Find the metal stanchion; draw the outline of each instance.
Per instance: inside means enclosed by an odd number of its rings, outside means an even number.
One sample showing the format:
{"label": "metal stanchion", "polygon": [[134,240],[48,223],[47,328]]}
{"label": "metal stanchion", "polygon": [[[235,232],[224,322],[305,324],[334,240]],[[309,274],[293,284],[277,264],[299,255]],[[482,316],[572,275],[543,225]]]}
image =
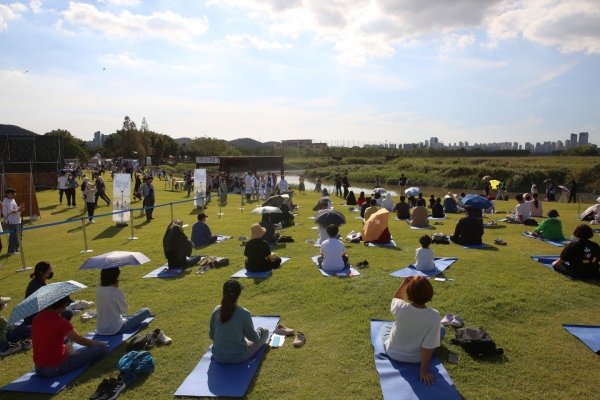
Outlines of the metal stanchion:
{"label": "metal stanchion", "polygon": [[132,211],[130,208],[130,212],[131,230],[131,237],[128,238],[128,240],[137,240],[138,238],[134,236],[134,223],[133,218]]}
{"label": "metal stanchion", "polygon": [[240,209],[242,213],[244,209],[244,195],[245,197],[244,189],[243,191],[240,187],[241,201],[241,205]]}
{"label": "metal stanchion", "polygon": [[21,258],[22,264],[22,268],[16,270],[16,272],[22,272],[28,270],[30,270],[34,267],[27,267],[25,261],[24,250],[22,244],[22,235],[20,226],[18,226],[15,230],[17,236],[19,247]]}
{"label": "metal stanchion", "polygon": [[219,220],[222,215],[223,215],[222,210],[222,200],[221,191],[219,187],[218,193],[219,197],[218,196],[219,204],[219,212],[218,214]]}
{"label": "metal stanchion", "polygon": [[88,249],[87,240],[86,230],[85,223],[85,217],[81,217],[83,233],[84,243],[84,248],[86,249],[80,252],[80,254],[93,252],[93,250]]}

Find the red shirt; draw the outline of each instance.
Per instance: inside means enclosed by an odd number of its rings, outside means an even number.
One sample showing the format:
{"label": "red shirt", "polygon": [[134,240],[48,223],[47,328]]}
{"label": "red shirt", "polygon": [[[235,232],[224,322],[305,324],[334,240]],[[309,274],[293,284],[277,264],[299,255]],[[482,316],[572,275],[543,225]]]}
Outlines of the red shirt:
{"label": "red shirt", "polygon": [[74,329],[72,324],[57,313],[43,309],[34,319],[31,328],[31,334],[33,345],[33,361],[36,366],[45,367],[57,367],[67,360],[66,348],[64,342],[66,334]]}

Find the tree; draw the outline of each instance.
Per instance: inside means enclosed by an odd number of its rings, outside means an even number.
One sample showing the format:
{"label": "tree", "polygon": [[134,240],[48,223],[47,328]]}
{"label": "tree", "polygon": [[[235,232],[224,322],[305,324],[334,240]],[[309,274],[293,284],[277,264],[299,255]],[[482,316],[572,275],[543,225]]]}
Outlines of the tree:
{"label": "tree", "polygon": [[90,158],[92,151],[83,140],[74,137],[69,131],[61,129],[57,129],[46,133],[46,136],[61,136],[64,146],[64,158],[76,158],[83,162],[85,162]]}
{"label": "tree", "polygon": [[149,130],[149,128],[145,117],[143,117],[143,118],[140,131],[144,132],[148,132]]}
{"label": "tree", "polygon": [[157,161],[163,158],[165,148],[165,144],[163,138],[159,136],[156,140],[154,145],[153,152],[154,159]]}
{"label": "tree", "polygon": [[137,131],[137,128],[135,122],[134,122],[127,116],[126,115],[123,124],[122,130],[127,131],[133,131],[131,130]]}

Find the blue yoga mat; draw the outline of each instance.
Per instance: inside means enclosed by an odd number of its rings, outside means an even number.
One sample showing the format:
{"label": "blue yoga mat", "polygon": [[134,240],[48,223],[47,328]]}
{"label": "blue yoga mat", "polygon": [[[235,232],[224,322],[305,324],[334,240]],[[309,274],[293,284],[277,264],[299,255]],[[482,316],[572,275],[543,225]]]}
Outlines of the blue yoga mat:
{"label": "blue yoga mat", "polygon": [[600,326],[584,325],[573,325],[563,324],[563,328],[583,342],[587,346],[594,352],[600,356]]}
{"label": "blue yoga mat", "polygon": [[398,277],[419,276],[426,276],[430,277],[438,275],[441,273],[454,263],[459,258],[434,258],[435,269],[428,271],[418,271],[413,264],[406,268],[397,271],[390,274],[390,276]]}
{"label": "blue yoga mat", "polygon": [[[530,256],[533,260],[538,262],[550,269],[550,270],[555,271],[552,265],[553,262],[555,261],[560,257],[557,255],[543,255],[539,256]],[[573,278],[567,275],[561,274],[562,275],[570,279],[574,279]]]}
{"label": "blue yoga mat", "polygon": [[391,321],[371,320],[371,340],[374,350],[375,365],[380,379],[380,383],[384,400],[432,400],[436,399],[453,400],[460,400],[461,397],[443,365],[435,353],[432,356],[429,368],[435,379],[431,386],[420,382],[420,364],[403,363],[392,360],[386,354],[380,334],[381,327],[386,324],[394,323]]}
{"label": "blue yoga mat", "polygon": [[323,276],[328,277],[348,277],[359,276],[360,272],[355,269],[350,265],[342,270],[330,271],[326,271],[319,267],[317,258],[320,256],[314,256],[310,258],[315,264]]}
{"label": "blue yoga mat", "polygon": [[464,245],[460,244],[450,241],[450,236],[447,236],[447,237],[451,244],[452,243],[459,245],[461,247],[468,249],[486,249],[493,248],[493,246],[484,243],[477,245]]}
{"label": "blue yoga mat", "polygon": [[[262,272],[249,272],[244,268],[242,269],[231,276],[233,278],[266,278],[271,274],[273,270],[266,271]],[[282,264],[291,259],[290,257],[281,257],[281,264]]]}
{"label": "blue yoga mat", "polygon": [[396,242],[395,244],[394,240],[389,240],[391,241],[385,244],[375,243],[368,243],[368,246],[371,247],[396,247]]}
{"label": "blue yoga mat", "polygon": [[522,235],[526,237],[542,241],[551,245],[558,247],[563,247],[570,242],[570,241],[566,239],[562,241],[554,241],[537,237],[531,235],[531,234],[522,231]]}
{"label": "blue yoga mat", "polygon": [[181,274],[184,269],[180,268],[168,269],[168,263],[160,267],[143,276],[143,278],[172,278],[177,276]]}
{"label": "blue yoga mat", "polygon": [[412,226],[408,226],[411,228],[409,229],[418,230],[433,230],[434,228],[433,226],[429,225],[425,226],[422,226],[418,227]]}
{"label": "blue yoga mat", "polygon": [[[61,376],[50,378],[42,377],[35,374],[33,370],[0,389],[4,391],[9,391],[31,393],[55,394],[62,390],[67,385],[79,376],[90,364],[87,364],[67,374]],[[123,334],[107,336],[90,333],[85,336],[87,338],[108,343],[107,354],[123,343],[152,321],[156,317],[152,316],[143,321],[143,323]],[[82,346],[75,344],[74,349],[82,348]]]}
{"label": "blue yoga mat", "polygon": [[[257,370],[266,346],[266,344],[259,350],[248,360],[244,362],[236,364],[220,364],[216,362],[212,356],[212,345],[211,345],[198,364],[173,395],[178,396],[201,397],[243,397],[247,390]],[[279,316],[254,316],[252,318],[255,328],[260,326],[267,327],[271,333],[275,330],[280,318]]]}
{"label": "blue yoga mat", "polygon": [[224,242],[224,241],[232,238],[232,236],[216,235],[217,237],[216,243]]}

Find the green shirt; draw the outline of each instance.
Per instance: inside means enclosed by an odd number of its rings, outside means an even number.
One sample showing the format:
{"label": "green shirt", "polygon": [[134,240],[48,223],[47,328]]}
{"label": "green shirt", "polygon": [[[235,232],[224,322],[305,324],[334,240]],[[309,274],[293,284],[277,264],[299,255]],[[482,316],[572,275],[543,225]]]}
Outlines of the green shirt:
{"label": "green shirt", "polygon": [[548,218],[543,220],[541,224],[533,231],[541,234],[544,239],[551,240],[564,240],[565,238],[562,231],[562,225],[561,221],[555,218]]}
{"label": "green shirt", "polygon": [[211,317],[210,325],[209,336],[213,341],[213,347],[212,351],[216,360],[221,363],[236,363],[244,361],[248,358],[248,346],[246,339],[251,342],[257,342],[265,333],[263,329],[259,327],[255,331],[250,312],[246,309],[237,305],[236,306],[231,318],[226,323],[221,323],[220,318],[220,310],[221,306],[219,305],[214,310]]}

